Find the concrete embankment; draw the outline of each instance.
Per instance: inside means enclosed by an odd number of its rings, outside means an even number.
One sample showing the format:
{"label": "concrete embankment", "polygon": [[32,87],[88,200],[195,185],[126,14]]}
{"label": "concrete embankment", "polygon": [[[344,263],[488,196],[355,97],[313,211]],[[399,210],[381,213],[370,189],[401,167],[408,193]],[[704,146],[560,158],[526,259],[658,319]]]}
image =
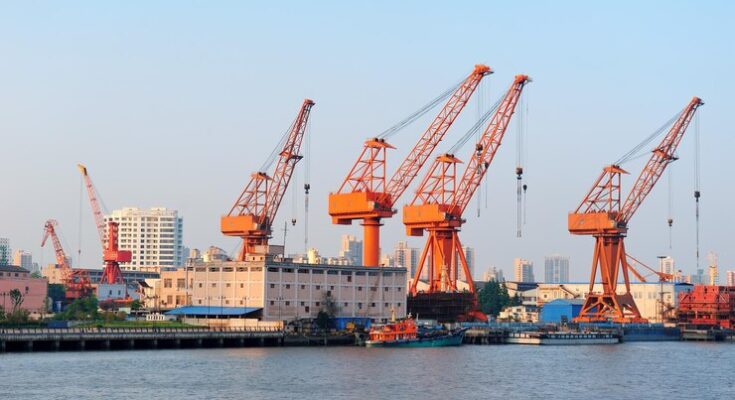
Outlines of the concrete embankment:
{"label": "concrete embankment", "polygon": [[331,335],[319,336],[290,335],[281,330],[257,328],[225,329],[190,328],[71,328],[69,329],[0,329],[0,352],[59,351],[114,350],[197,348],[239,347],[294,346],[349,345],[354,344],[354,336],[338,336]]}

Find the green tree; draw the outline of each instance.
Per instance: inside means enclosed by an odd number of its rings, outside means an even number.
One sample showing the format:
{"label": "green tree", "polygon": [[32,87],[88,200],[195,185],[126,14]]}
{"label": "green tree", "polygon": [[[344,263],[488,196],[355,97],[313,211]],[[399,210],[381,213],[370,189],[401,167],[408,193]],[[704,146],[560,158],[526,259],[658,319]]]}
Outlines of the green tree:
{"label": "green tree", "polygon": [[98,302],[96,297],[90,297],[77,299],[67,306],[64,311],[56,315],[56,319],[61,320],[95,320],[99,319]]}
{"label": "green tree", "polygon": [[136,299],[131,302],[131,310],[140,310],[142,307],[141,301]]}
{"label": "green tree", "polygon": [[17,289],[12,289],[9,293],[12,305],[11,314],[15,313],[17,311],[24,301],[24,299],[23,295],[20,290],[16,288]]}
{"label": "green tree", "polygon": [[511,304],[511,299],[505,286],[496,281],[488,281],[478,294],[478,301],[482,312],[491,315],[496,316],[506,307]]}

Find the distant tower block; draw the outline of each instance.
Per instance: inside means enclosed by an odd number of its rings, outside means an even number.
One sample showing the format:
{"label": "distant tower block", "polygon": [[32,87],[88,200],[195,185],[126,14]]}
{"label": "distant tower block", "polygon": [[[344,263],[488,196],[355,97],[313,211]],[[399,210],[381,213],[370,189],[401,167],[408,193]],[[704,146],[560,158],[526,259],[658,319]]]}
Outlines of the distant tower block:
{"label": "distant tower block", "polygon": [[709,252],[708,256],[709,268],[709,282],[710,286],[714,286],[718,284],[718,258],[717,254],[713,252]]}

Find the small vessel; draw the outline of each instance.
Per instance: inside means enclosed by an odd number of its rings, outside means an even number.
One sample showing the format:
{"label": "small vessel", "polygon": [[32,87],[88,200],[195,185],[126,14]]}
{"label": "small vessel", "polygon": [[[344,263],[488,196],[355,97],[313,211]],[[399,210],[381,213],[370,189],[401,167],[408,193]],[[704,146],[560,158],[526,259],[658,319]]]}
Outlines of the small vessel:
{"label": "small vessel", "polygon": [[370,329],[369,338],[365,343],[366,347],[434,347],[457,346],[461,345],[467,328],[450,330],[438,329],[419,329],[414,320],[410,317],[397,321],[393,317],[391,322],[386,324],[376,324]]}
{"label": "small vessel", "polygon": [[530,332],[512,332],[506,339],[506,343],[511,344],[546,345],[586,345],[609,344],[615,344],[620,343],[620,336],[609,332],[548,332],[532,331]]}

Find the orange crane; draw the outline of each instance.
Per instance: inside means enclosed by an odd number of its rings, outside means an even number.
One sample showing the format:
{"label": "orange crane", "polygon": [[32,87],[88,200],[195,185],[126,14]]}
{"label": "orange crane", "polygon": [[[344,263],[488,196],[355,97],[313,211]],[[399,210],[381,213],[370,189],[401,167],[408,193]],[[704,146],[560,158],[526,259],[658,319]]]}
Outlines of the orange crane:
{"label": "orange crane", "polygon": [[[428,260],[429,289],[427,293],[448,292],[456,292],[459,273],[459,263],[467,278],[471,293],[475,292],[473,281],[467,263],[458,234],[464,221],[462,216],[499,148],[524,87],[531,79],[526,75],[517,75],[509,89],[492,112],[492,116],[475,147],[473,156],[469,160],[460,181],[457,183],[457,165],[463,162],[449,153],[438,156],[424,178],[411,204],[403,208],[403,220],[408,236],[423,236],[424,231],[428,231],[429,235],[421,255],[410,290],[411,295],[416,295],[419,278]],[[481,126],[481,122],[476,125],[478,130]]]}
{"label": "orange crane", "polygon": [[81,298],[87,297],[93,292],[88,273],[82,270],[72,270],[65,252],[57,235],[56,228],[58,224],[56,220],[51,219],[46,221],[44,228],[44,233],[41,245],[42,248],[46,243],[48,238],[51,238],[55,253],[56,262],[61,270],[61,279],[65,287],[65,298],[70,301]]}
{"label": "orange crane", "polygon": [[[647,322],[641,315],[630,292],[629,271],[633,270],[628,262],[623,239],[627,236],[629,221],[649,194],[669,164],[677,159],[675,152],[687,128],[697,109],[704,104],[699,97],[694,97],[675,119],[669,130],[657,147],[653,149],[651,156],[623,204],[621,194],[621,175],[628,173],[620,167],[621,161],[605,167],[591,189],[575,211],[568,215],[568,228],[571,233],[577,235],[592,235],[595,239],[595,244],[589,290],[583,307],[575,322],[586,322],[612,321],[624,323]],[[603,293],[593,293],[598,268],[600,273],[603,289]],[[663,128],[621,159],[626,160],[661,132]],[[626,291],[622,294],[617,294],[617,287],[621,271]]]}
{"label": "orange crane", "polygon": [[457,86],[442,109],[429,126],[388,182],[386,184],[386,157],[387,149],[395,149],[382,137],[373,138],[366,141],[362,152],[337,192],[329,194],[329,213],[334,224],[351,225],[353,220],[362,220],[363,230],[363,265],[372,267],[379,266],[380,250],[380,233],[381,219],[392,217],[397,211],[392,207],[418,174],[424,164],[465,106],[483,78],[492,72],[487,65],[476,65],[468,77]]}
{"label": "orange crane", "polygon": [[132,258],[132,253],[128,250],[120,250],[118,247],[118,223],[113,221],[109,221],[105,224],[103,213],[98,200],[98,194],[89,176],[87,168],[81,164],[77,164],[78,168],[82,175],[86,187],[99,237],[101,242],[103,253],[103,259],[105,266],[99,284],[126,284],[119,266],[120,262],[130,262]]}
{"label": "orange crane", "polygon": [[[315,102],[309,99],[305,99],[296,118],[282,139],[282,144],[275,170],[271,176],[262,171],[253,173],[250,180],[227,215],[221,218],[221,232],[228,236],[236,236],[243,239],[243,245],[238,257],[238,261],[245,261],[248,254],[264,252],[263,247],[267,245],[272,233],[272,225],[297,163],[304,157],[300,155],[301,145],[304,137],[311,110]],[[266,169],[270,161],[266,161],[265,165]],[[275,152],[271,155],[275,158]]]}

